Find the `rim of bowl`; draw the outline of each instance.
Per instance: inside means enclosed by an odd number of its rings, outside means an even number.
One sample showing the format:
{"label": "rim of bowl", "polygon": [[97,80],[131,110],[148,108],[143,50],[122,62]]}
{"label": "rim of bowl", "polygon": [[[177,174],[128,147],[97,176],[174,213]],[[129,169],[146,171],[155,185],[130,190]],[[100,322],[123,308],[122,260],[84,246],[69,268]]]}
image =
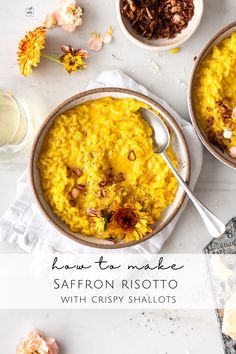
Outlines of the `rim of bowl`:
{"label": "rim of bowl", "polygon": [[[199,26],[200,23],[203,15],[204,7],[204,0],[198,0],[200,5],[200,12],[198,13],[198,17],[194,28],[181,39],[172,44],[168,44],[164,45],[161,46],[152,44],[144,43],[141,38],[142,38],[140,35],[140,40],[135,37],[132,32],[127,27],[124,22],[124,17],[122,13],[121,6],[123,0],[116,0],[116,10],[119,24],[121,28],[125,34],[128,38],[130,40],[137,45],[144,49],[153,50],[157,51],[158,50],[163,51],[172,49],[185,43],[195,32]],[[197,0],[193,0],[194,2]]]}
{"label": "rim of bowl", "polygon": [[195,130],[199,138],[203,144],[212,155],[229,167],[236,169],[236,161],[228,155],[224,154],[216,147],[210,143],[201,127],[200,126],[196,117],[193,106],[193,88],[194,84],[195,76],[200,65],[205,56],[207,51],[212,47],[217,39],[223,34],[227,31],[236,26],[236,21],[231,22],[231,23],[224,27],[214,35],[208,41],[204,46],[198,55],[190,74],[188,88],[187,96],[188,102],[188,107],[191,120]]}
{"label": "rim of bowl", "polygon": [[168,118],[177,131],[183,147],[186,160],[186,175],[185,182],[189,184],[191,171],[191,165],[188,147],[184,136],[181,129],[170,113],[158,103],[154,100],[145,95],[135,91],[122,88],[108,87],[106,88],[97,88],[84,91],[74,95],[60,103],[46,118],[43,122],[38,131],[33,142],[32,148],[30,156],[29,167],[30,181],[34,196],[41,211],[48,221],[63,235],[76,242],[93,248],[106,249],[117,249],[129,247],[137,245],[156,235],[169,224],[179,211],[186,197],[186,192],[182,189],[182,194],[178,203],[175,208],[165,221],[160,223],[153,232],[145,236],[139,240],[136,240],[129,242],[105,244],[92,243],[86,240],[80,239],[66,231],[52,219],[38,197],[37,188],[34,179],[33,167],[35,158],[35,151],[41,134],[47,126],[50,120],[54,118],[62,108],[76,100],[94,94],[106,92],[108,95],[114,93],[122,93],[134,96],[135,98],[144,100],[155,107],[163,116]]}

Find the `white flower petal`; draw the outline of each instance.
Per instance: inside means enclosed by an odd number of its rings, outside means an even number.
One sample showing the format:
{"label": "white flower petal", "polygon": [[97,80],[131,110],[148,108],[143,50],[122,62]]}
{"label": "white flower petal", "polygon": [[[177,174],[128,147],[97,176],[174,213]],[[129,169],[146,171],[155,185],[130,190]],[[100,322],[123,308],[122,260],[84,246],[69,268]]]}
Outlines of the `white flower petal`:
{"label": "white flower petal", "polygon": [[112,39],[112,35],[109,33],[107,32],[105,33],[100,36],[101,40],[104,44],[108,44],[110,43]]}

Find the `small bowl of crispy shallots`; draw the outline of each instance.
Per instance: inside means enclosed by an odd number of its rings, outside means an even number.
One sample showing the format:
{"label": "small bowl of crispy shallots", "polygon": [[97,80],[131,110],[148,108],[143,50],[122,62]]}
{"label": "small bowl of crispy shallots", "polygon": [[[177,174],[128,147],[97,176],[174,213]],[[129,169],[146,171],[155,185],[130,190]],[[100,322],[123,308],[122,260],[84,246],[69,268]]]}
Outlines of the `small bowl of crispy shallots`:
{"label": "small bowl of crispy shallots", "polygon": [[117,0],[117,14],[119,23],[127,38],[137,45],[145,49],[152,50],[169,50],[177,48],[190,38],[200,24],[203,12],[203,0]]}

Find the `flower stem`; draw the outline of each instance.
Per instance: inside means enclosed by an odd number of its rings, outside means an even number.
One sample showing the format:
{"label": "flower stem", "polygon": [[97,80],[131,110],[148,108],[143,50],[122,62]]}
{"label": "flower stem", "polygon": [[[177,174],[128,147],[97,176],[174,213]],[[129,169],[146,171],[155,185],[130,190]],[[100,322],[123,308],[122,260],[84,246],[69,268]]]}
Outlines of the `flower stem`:
{"label": "flower stem", "polygon": [[45,53],[42,53],[41,51],[41,56],[48,59],[56,62],[60,64],[62,63],[59,61],[59,60],[52,56]]}

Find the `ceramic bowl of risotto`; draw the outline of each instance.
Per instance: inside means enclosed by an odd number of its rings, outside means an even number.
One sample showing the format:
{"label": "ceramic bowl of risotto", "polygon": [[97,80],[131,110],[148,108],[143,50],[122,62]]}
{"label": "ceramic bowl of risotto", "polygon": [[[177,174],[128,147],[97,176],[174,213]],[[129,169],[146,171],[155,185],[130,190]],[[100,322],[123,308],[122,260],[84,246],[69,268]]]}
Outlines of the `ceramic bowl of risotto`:
{"label": "ceramic bowl of risotto", "polygon": [[236,73],[235,69],[236,63],[236,21],[225,27],[209,40],[196,59],[190,78],[188,89],[188,104],[191,120],[200,139],[210,153],[223,163],[232,168],[236,169]]}
{"label": "ceramic bowl of risotto", "polygon": [[132,246],[156,235],[169,224],[179,210],[185,198],[185,194],[160,155],[153,153],[152,130],[139,111],[140,107],[148,107],[157,112],[169,128],[171,135],[171,144],[168,150],[169,156],[185,181],[189,183],[190,173],[190,163],[188,149],[181,130],[171,115],[155,101],[137,92],[119,88],[102,88],[82,92],[68,99],[61,104],[46,118],[35,139],[30,160],[30,174],[33,192],[44,215],[62,235],[87,246],[110,249]]}

